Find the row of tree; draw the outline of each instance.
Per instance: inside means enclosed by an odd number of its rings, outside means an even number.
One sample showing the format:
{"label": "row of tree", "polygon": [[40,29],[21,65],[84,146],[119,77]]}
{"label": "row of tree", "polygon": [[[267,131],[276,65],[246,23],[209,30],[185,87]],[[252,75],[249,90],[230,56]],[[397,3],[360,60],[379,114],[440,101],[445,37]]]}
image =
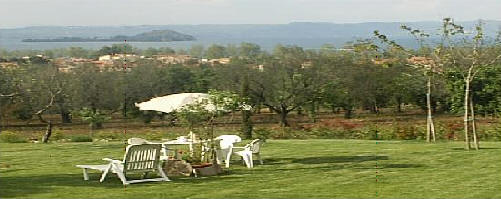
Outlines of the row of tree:
{"label": "row of tree", "polygon": [[[211,89],[229,91],[237,93],[257,110],[266,107],[278,114],[282,126],[289,126],[288,115],[294,111],[307,113],[314,122],[320,108],[326,108],[336,112],[342,110],[348,119],[356,108],[363,108],[378,114],[382,108],[393,107],[400,113],[404,104],[413,104],[428,111],[428,140],[434,137],[432,112],[452,112],[465,114],[466,148],[470,148],[469,136],[474,138],[474,147],[478,148],[475,132],[470,135],[469,128],[474,127],[474,113],[485,115],[497,115],[501,109],[501,69],[500,65],[501,49],[500,43],[485,43],[480,23],[474,35],[466,35],[464,29],[449,19],[444,19],[443,30],[440,34],[441,42],[437,44],[425,44],[428,34],[404,25],[402,29],[410,32],[422,45],[420,49],[406,49],[376,30],[374,39],[356,41],[347,47],[352,50],[339,50],[328,45],[316,50],[306,50],[297,46],[285,46],[279,45],[271,52],[262,51],[258,45],[245,43],[235,47],[230,64],[213,66],[208,65],[190,66],[176,65],[160,66],[146,60],[138,61],[136,66],[127,71],[108,71],[102,72],[94,65],[84,65],[69,73],[63,73],[50,63],[38,65],[22,65],[18,68],[0,68],[0,116],[13,115],[19,119],[27,120],[37,115],[42,122],[44,112],[60,113],[62,122],[71,122],[71,112],[87,108],[93,112],[103,110],[109,113],[120,112],[125,116],[141,116],[134,104],[154,97],[183,92],[207,92]],[[207,50],[193,46],[193,56],[228,56],[228,48],[215,45]],[[425,61],[417,62],[408,61],[415,56]],[[244,119],[247,123],[251,112],[244,112]]]}
{"label": "row of tree", "polygon": [[195,58],[201,58],[214,59],[226,57],[244,56],[251,55],[258,55],[261,51],[260,46],[250,43],[243,43],[240,45],[229,44],[225,46],[216,44],[213,44],[207,47],[200,44],[195,44],[188,49],[175,49],[168,47],[152,48],[154,47],[143,49],[137,48],[132,45],[124,43],[125,44],[114,44],[110,46],[104,46],[98,50],[87,49],[80,47],[73,47],[57,49],[39,50],[22,50],[8,51],[0,49],[0,62],[7,61],[22,62],[21,57],[26,56],[33,57],[37,59],[36,55],[43,55],[48,58],[68,57],[79,58],[96,59],[100,56],[104,55],[119,54],[132,54],[141,55],[147,57],[151,57],[154,55],[173,55],[177,54],[181,55],[185,55],[189,54]]}

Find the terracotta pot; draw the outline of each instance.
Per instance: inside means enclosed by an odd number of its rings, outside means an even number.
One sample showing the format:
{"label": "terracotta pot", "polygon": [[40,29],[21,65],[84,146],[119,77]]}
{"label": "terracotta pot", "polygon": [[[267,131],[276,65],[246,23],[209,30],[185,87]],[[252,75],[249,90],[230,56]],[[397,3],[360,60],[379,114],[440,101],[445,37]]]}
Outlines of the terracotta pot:
{"label": "terracotta pot", "polygon": [[203,163],[199,164],[191,164],[192,168],[196,169],[197,168],[203,168],[212,166],[212,163]]}
{"label": "terracotta pot", "polygon": [[200,167],[196,168],[198,167],[193,166],[193,168],[195,176],[211,176],[220,174],[223,171],[220,165],[216,164],[207,163],[208,166]]}

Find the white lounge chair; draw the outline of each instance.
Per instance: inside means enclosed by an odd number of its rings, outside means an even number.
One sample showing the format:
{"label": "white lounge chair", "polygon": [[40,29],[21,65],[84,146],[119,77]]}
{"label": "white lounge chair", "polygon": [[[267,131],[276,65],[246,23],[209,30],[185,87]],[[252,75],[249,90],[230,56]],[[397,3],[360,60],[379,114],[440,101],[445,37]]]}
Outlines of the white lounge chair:
{"label": "white lounge chair", "polygon": [[161,154],[160,159],[163,161],[167,161],[168,159],[168,151],[167,146],[162,143],[152,142],[142,138],[129,138],[127,141],[129,145],[133,145],[150,144],[161,144],[162,146]]}
{"label": "white lounge chair", "polygon": [[257,157],[261,164],[263,164],[263,162],[260,155],[260,150],[261,146],[263,143],[263,141],[259,139],[255,139],[244,147],[232,147],[231,149],[234,154],[241,156],[243,160],[247,167],[248,168],[253,168],[253,156]]}
{"label": "white lounge chair", "polygon": [[[120,179],[124,185],[135,183],[143,182],[164,181],[170,181],[166,174],[163,171],[160,159],[160,155],[162,147],[160,144],[143,144],[139,145],[129,145],[127,146],[123,161],[115,160],[107,158],[102,159],[109,162],[108,164],[100,165],[76,165],[76,167],[82,168],[83,172],[84,180],[89,180],[87,169],[93,169],[97,170],[102,171],[100,182],[103,182],[106,176],[110,171],[117,174]],[[135,180],[127,180],[126,174],[131,173],[142,173],[146,174],[149,172],[156,172],[162,177],[158,178]]]}

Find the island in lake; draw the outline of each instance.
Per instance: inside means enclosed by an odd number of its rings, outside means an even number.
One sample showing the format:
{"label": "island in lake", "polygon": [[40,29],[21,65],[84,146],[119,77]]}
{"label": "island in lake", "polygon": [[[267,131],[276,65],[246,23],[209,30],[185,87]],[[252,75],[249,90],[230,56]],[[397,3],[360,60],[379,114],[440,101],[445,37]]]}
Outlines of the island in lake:
{"label": "island in lake", "polygon": [[120,42],[125,40],[132,42],[159,42],[182,41],[192,41],[197,39],[190,35],[184,34],[171,30],[154,30],[152,31],[143,33],[132,36],[117,35],[110,38],[93,38],[71,37],[63,37],[52,39],[23,39],[22,42]]}

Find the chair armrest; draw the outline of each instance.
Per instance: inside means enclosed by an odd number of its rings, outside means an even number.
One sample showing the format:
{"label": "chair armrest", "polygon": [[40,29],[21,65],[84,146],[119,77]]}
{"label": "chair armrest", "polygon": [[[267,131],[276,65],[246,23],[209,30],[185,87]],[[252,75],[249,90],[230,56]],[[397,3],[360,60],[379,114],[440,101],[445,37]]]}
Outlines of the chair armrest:
{"label": "chair armrest", "polygon": [[231,148],[232,152],[236,152],[248,150],[250,149],[247,147],[233,147]]}
{"label": "chair armrest", "polygon": [[146,144],[164,144],[160,142],[156,142],[146,141]]}
{"label": "chair armrest", "polygon": [[122,162],[122,161],[110,159],[111,158],[104,158],[101,160],[109,161],[111,163],[116,163],[121,164]]}

